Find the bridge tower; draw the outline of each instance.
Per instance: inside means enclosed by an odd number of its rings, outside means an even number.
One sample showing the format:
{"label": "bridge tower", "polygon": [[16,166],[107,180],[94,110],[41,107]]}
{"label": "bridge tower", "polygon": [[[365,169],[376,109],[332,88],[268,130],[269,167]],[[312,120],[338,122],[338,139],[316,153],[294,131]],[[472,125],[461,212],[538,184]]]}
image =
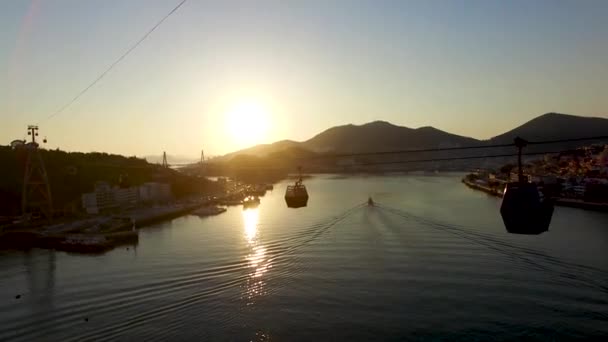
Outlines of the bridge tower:
{"label": "bridge tower", "polygon": [[164,168],[168,168],[169,166],[167,161],[167,157],[166,152],[163,152],[162,167]]}
{"label": "bridge tower", "polygon": [[[32,218],[37,216],[50,222],[52,219],[52,213],[53,209],[50,185],[44,162],[39,151],[39,145],[35,138],[39,135],[37,125],[28,125],[28,135],[31,136],[31,141],[25,144],[27,154],[25,168],[22,196],[22,214],[26,217]],[[42,141],[46,144],[46,137]]]}

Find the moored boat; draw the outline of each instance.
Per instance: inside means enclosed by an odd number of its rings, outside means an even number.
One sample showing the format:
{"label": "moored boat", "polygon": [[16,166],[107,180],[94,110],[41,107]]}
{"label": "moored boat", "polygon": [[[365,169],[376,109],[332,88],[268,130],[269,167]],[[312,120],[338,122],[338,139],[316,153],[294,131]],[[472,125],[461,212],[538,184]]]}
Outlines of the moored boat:
{"label": "moored boat", "polygon": [[227,209],[222,207],[212,206],[205,206],[207,207],[202,207],[192,212],[193,215],[196,215],[202,217],[217,215],[222,213],[226,211]]}
{"label": "moored boat", "polygon": [[247,196],[243,201],[243,208],[253,208],[257,207],[260,203],[260,199],[256,196]]}

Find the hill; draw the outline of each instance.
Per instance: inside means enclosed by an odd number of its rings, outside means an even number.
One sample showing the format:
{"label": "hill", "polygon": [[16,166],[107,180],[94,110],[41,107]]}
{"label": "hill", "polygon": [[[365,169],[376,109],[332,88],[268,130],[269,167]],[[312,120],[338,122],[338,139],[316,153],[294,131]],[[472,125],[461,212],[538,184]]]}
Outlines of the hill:
{"label": "hill", "polygon": [[238,155],[244,154],[254,156],[260,157],[264,157],[274,153],[283,151],[293,147],[297,147],[300,143],[290,140],[283,140],[270,144],[261,144],[248,148],[227,154],[223,156],[218,158],[218,160],[228,160]]}
{"label": "hill", "polygon": [[361,125],[345,125],[330,128],[303,142],[297,142],[289,140],[285,140],[269,144],[264,144],[230,153],[215,161],[228,161],[239,155],[247,155],[260,157],[283,156],[278,152],[284,152],[288,155],[293,153],[300,155],[313,153],[353,153],[413,149],[468,146],[482,143],[478,140],[449,133],[430,127],[423,127],[415,129],[399,126],[383,121],[376,121]]}
{"label": "hill", "polygon": [[531,120],[511,130],[490,139],[491,143],[505,143],[512,142],[515,137],[519,136],[531,141],[547,140],[568,139],[582,137],[608,135],[608,119],[593,117],[584,117],[566,114],[554,113],[547,113]]}
{"label": "hill", "polygon": [[[438,163],[399,164],[365,167],[361,166],[382,162],[396,162],[415,159],[447,158],[467,156],[481,156],[514,153],[514,148],[510,147],[490,149],[452,151],[374,156],[361,156],[341,161],[329,156],[336,153],[364,153],[371,152],[485,145],[486,144],[511,144],[516,136],[532,141],[569,139],[573,138],[608,135],[608,119],[578,116],[554,113],[547,113],[502,134],[487,140],[479,140],[449,133],[432,127],[411,128],[399,126],[383,121],[376,121],[361,125],[345,125],[330,128],[303,142],[285,140],[270,144],[256,146],[229,154],[217,159],[217,170],[224,170],[237,167],[257,165],[267,167],[294,169],[296,166],[304,164],[310,172],[361,171],[401,170],[405,169],[412,170],[428,169],[437,170],[464,170],[474,167],[492,167],[506,163],[507,159],[492,159],[457,161],[450,161]],[[608,142],[608,141],[582,141],[558,144],[527,146],[526,152],[559,151],[599,142]],[[252,159],[239,157],[246,155],[256,157]]]}
{"label": "hill", "polygon": [[[133,157],[127,157],[103,153],[83,153],[41,149],[40,152],[45,164],[50,183],[55,210],[60,210],[70,206],[79,206],[82,193],[93,191],[95,181],[106,181],[113,185],[117,185],[121,176],[127,176],[129,181],[130,185],[139,185],[146,182],[157,181],[170,183],[175,197],[181,197],[211,189],[213,185],[206,180],[187,176],[170,169],[162,169],[159,165],[149,164],[146,160]],[[26,157],[26,151],[21,148],[14,149],[8,146],[0,146],[0,204],[0,216],[7,215],[18,215],[21,210],[21,195]]]}
{"label": "hill", "polygon": [[334,127],[329,129],[302,143],[301,146],[315,152],[350,153],[413,149],[447,147],[455,147],[479,144],[478,140],[448,133],[432,127],[423,127],[415,129],[399,126],[383,121],[375,121],[362,125],[349,125]]}
{"label": "hill", "polygon": [[[583,137],[608,135],[608,119],[555,113],[547,113],[529,121],[515,128],[488,140],[480,140],[453,134],[431,127],[410,128],[399,126],[383,121],[376,121],[361,125],[347,125],[332,127],[303,142],[297,142],[289,140],[280,141],[272,144],[260,145],[228,154],[217,161],[227,161],[239,155],[251,155],[261,157],[266,157],[288,149],[298,148],[318,153],[358,153],[399,150],[470,146],[476,146],[486,144],[500,144],[511,143],[517,135],[531,141],[568,139]],[[595,142],[585,141],[554,145],[550,145],[552,149],[564,149],[571,148]],[[498,153],[505,153],[507,149],[503,149]],[[453,152],[450,156],[461,155]]]}

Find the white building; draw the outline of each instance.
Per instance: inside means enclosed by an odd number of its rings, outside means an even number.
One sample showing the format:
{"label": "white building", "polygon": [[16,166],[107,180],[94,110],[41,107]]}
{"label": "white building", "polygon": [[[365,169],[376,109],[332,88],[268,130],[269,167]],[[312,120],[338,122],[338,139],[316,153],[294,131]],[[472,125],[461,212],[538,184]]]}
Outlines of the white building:
{"label": "white building", "polygon": [[90,214],[98,214],[102,212],[110,210],[115,209],[118,205],[115,199],[115,194],[108,183],[104,182],[97,182],[95,185],[95,190],[91,193],[86,193],[82,195],[82,205],[85,211]]}
{"label": "white building", "polygon": [[128,208],[135,207],[139,201],[139,189],[136,187],[123,188],[115,187],[113,191],[114,191],[115,200],[118,205],[124,208]]}
{"label": "white building", "polygon": [[170,201],[172,198],[171,188],[169,184],[152,182],[146,183],[138,187],[122,188],[117,187],[111,188],[109,184],[105,182],[97,182],[95,185],[95,191],[90,193],[86,193],[82,195],[82,206],[88,214],[98,214],[119,208],[131,208],[137,206],[138,203],[161,203]]}
{"label": "white building", "polygon": [[87,213],[90,214],[98,214],[99,210],[97,204],[96,194],[94,192],[92,193],[88,193],[82,194],[82,206]]}
{"label": "white building", "polygon": [[141,202],[149,203],[152,202],[165,202],[171,200],[172,196],[171,192],[171,188],[169,184],[163,183],[149,182],[142,184],[139,188],[139,198]]}

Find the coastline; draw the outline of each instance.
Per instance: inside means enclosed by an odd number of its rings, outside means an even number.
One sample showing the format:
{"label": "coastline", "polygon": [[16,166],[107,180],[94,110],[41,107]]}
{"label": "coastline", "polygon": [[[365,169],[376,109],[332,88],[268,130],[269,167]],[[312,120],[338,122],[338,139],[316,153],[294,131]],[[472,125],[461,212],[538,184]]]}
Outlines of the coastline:
{"label": "coastline", "polygon": [[[565,198],[558,198],[554,199],[555,206],[560,206],[602,212],[608,212],[608,203],[604,203],[586,202],[582,200]],[[465,185],[472,189],[484,192],[490,195],[502,198],[503,196],[502,191],[498,190],[479,184],[470,181],[463,178],[462,181]]]}
{"label": "coastline", "polygon": [[475,190],[478,190],[494,196],[502,198],[503,197],[503,193],[502,191],[491,188],[490,187],[475,183],[470,181],[463,177],[462,181],[465,185]]}
{"label": "coastline", "polygon": [[103,253],[123,245],[135,245],[139,242],[138,230],[147,226],[182,216],[198,208],[201,204],[193,205],[169,206],[141,209],[118,217],[120,222],[112,226],[107,231],[87,233],[80,229],[68,229],[61,231],[53,232],[48,229],[23,229],[7,230],[0,233],[0,249],[25,249],[38,248],[85,254],[98,254]]}
{"label": "coastline", "polygon": [[[211,205],[236,196],[242,196],[248,191],[252,191],[250,184],[237,187],[214,199],[209,198],[187,203],[177,204],[168,204],[151,207],[142,207],[117,215],[105,215],[78,219],[53,225],[33,228],[20,228],[16,227],[0,230],[0,250],[26,250],[34,248],[50,249],[81,254],[101,254],[123,245],[137,245],[139,238],[138,230],[154,224],[186,215],[205,205]],[[257,193],[262,197],[268,188],[264,187],[264,193]]]}

